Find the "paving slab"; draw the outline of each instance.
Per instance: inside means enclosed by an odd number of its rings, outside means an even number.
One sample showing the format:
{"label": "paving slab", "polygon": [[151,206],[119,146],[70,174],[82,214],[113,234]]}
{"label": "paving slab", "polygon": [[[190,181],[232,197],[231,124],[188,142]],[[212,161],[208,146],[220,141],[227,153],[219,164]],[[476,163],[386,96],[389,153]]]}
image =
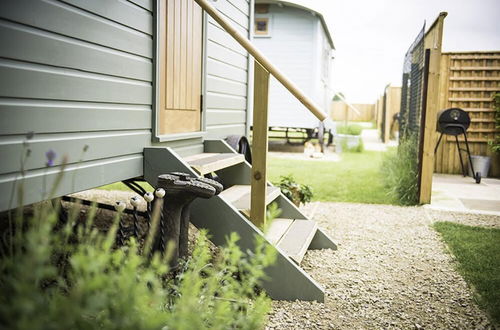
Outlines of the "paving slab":
{"label": "paving slab", "polygon": [[481,183],[477,185],[472,177],[464,177],[460,175],[438,174],[434,174],[432,192],[431,203],[425,207],[433,209],[467,212],[473,212],[500,215],[500,179],[492,178],[482,178]]}

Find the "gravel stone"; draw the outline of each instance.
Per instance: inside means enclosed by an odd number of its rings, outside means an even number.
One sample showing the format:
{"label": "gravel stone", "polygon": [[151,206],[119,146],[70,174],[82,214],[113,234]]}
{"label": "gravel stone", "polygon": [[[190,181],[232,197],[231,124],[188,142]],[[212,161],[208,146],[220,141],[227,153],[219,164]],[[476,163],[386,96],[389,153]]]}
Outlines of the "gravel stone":
{"label": "gravel stone", "polygon": [[452,221],[464,224],[500,227],[500,216],[435,211],[421,207],[401,207],[397,206],[342,203],[312,203],[303,208],[304,214],[314,213],[314,218],[338,245],[338,250],[309,250],[301,265],[326,291],[325,303],[297,301],[274,301],[267,328],[274,329],[494,329],[484,312],[474,303],[472,291],[455,269],[455,263],[438,234],[429,226],[436,221]]}

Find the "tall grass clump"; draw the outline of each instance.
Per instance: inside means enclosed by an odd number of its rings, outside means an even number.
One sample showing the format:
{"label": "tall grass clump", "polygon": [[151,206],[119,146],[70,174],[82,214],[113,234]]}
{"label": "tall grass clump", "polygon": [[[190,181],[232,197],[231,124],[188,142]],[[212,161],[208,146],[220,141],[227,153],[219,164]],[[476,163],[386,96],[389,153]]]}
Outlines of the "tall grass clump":
{"label": "tall grass clump", "polygon": [[341,125],[337,126],[336,130],[337,134],[354,135],[358,136],[361,135],[363,128],[361,125],[355,124],[350,124],[348,125]]}
{"label": "tall grass clump", "polygon": [[19,215],[12,230],[3,236],[0,253],[0,324],[7,329],[247,329],[263,329],[270,306],[270,300],[263,292],[257,289],[264,276],[264,269],[274,261],[274,249],[257,238],[255,251],[243,253],[236,244],[238,240],[237,234],[231,235],[217,257],[212,256],[209,249],[206,234],[201,231],[191,257],[183,263],[181,271],[169,272],[167,254],[149,253],[148,242],[142,248],[132,239],[124,246],[117,246],[115,240],[118,224],[118,215],[107,233],[99,231],[92,225],[96,208],[91,208],[88,218],[82,225],[74,221],[80,210],[69,212],[74,216],[65,224],[58,223],[58,210],[46,206],[35,208],[33,217],[25,218]]}
{"label": "tall grass clump", "polygon": [[383,179],[383,183],[390,195],[402,205],[414,205],[418,204],[418,147],[416,135],[412,135],[400,141],[398,148],[385,153],[381,166],[381,174]]}

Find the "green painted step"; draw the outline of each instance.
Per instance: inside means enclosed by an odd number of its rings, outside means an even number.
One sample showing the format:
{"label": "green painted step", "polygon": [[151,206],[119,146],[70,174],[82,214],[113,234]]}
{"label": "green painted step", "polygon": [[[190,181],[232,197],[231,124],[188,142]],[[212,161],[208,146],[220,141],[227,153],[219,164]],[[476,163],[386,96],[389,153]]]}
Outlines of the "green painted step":
{"label": "green painted step", "polygon": [[290,258],[298,264],[300,264],[314,237],[318,228],[316,222],[310,220],[300,219],[286,219],[278,218],[273,220],[266,232],[265,236],[270,242],[279,248]]}
{"label": "green painted step", "polygon": [[235,153],[202,153],[183,158],[189,165],[192,168],[200,175],[208,174],[234,165],[239,164],[244,162],[244,155]]}
{"label": "green painted step", "polygon": [[[219,195],[227,202],[231,204],[247,217],[251,216],[250,215],[251,193],[251,185],[233,185],[233,186],[225,190]],[[273,201],[280,195],[280,191],[279,187],[269,186],[267,188],[266,205],[270,204]]]}

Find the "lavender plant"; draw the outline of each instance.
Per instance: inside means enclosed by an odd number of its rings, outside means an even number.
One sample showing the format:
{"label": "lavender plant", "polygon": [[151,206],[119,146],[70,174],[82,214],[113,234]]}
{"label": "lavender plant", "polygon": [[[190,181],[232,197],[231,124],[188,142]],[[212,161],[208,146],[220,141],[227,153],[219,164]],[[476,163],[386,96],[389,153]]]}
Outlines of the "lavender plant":
{"label": "lavender plant", "polygon": [[[169,254],[151,253],[151,243],[158,224],[158,211],[154,212],[150,233],[142,247],[133,238],[124,246],[118,246],[115,241],[121,212],[117,214],[110,229],[105,233],[93,226],[97,208],[91,207],[84,222],[80,223],[76,220],[80,213],[78,204],[70,212],[68,221],[62,225],[58,220],[60,203],[46,204],[35,205],[31,217],[24,217],[22,212],[17,213],[16,220],[0,243],[0,328],[16,329],[263,329],[271,301],[259,287],[265,276],[264,270],[275,261],[275,249],[260,238],[256,238],[254,250],[242,252],[237,246],[238,234],[231,235],[217,257],[211,256],[205,231],[200,232],[192,255],[183,265],[183,269],[174,276],[167,267]],[[62,180],[65,160],[56,181],[56,187]],[[52,188],[49,197],[57,190]]]}

